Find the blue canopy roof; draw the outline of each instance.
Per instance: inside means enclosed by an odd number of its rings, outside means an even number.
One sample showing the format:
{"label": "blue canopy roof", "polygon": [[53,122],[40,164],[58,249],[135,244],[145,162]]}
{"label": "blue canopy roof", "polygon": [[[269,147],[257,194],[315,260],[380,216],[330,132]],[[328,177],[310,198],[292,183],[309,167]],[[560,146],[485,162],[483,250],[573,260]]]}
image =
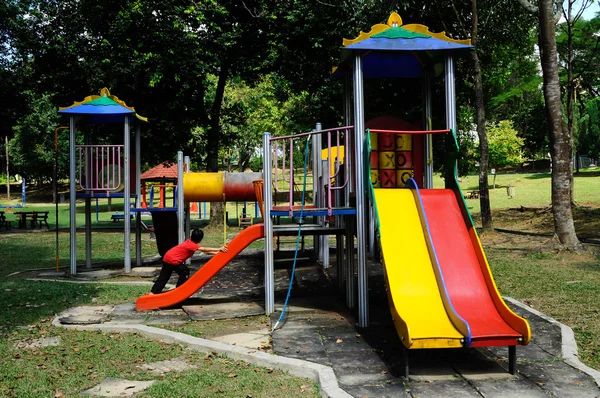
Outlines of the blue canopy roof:
{"label": "blue canopy roof", "polygon": [[461,51],[474,49],[469,40],[456,40],[448,37],[445,32],[437,33],[431,32],[428,27],[418,24],[403,25],[400,16],[396,13],[392,13],[389,18],[387,24],[375,24],[368,33],[362,32],[354,39],[344,39],[343,44],[341,62],[341,67],[349,67],[348,63],[355,51],[363,52],[363,76],[367,78],[388,77],[399,77],[412,78],[421,76],[424,65],[438,63],[447,51]]}

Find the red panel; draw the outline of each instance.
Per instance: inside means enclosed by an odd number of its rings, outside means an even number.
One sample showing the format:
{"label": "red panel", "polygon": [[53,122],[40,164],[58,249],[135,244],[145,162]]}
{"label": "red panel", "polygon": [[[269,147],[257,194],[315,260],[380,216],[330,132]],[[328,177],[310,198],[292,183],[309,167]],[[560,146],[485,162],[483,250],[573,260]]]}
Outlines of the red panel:
{"label": "red panel", "polygon": [[419,188],[423,188],[424,164],[423,156],[424,148],[424,136],[413,136],[413,152],[414,178]]}
{"label": "red panel", "polygon": [[396,169],[412,169],[413,167],[412,152],[410,151],[396,151]]}
{"label": "red panel", "polygon": [[473,343],[479,346],[506,345],[514,345],[515,339],[520,338],[521,334],[512,329],[501,317],[493,302],[485,281],[482,271],[453,190],[420,190],[435,250],[448,292],[453,305],[457,312],[470,325]]}
{"label": "red panel", "polygon": [[373,150],[370,155],[370,168],[375,170],[379,168],[379,155],[378,151],[374,150]]}
{"label": "red panel", "polygon": [[396,170],[380,170],[380,183],[382,188],[395,188],[396,186]]}
{"label": "red panel", "polygon": [[394,151],[395,149],[395,142],[396,136],[392,134],[380,134],[378,140],[378,150],[381,151]]}

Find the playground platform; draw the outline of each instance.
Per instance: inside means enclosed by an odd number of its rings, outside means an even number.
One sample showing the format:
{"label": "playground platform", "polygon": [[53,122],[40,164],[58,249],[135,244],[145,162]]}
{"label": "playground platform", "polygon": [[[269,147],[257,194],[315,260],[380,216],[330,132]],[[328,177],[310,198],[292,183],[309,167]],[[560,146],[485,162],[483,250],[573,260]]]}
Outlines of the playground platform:
{"label": "playground platform", "polygon": [[[81,329],[101,329],[136,333],[188,345],[192,348],[225,354],[264,366],[285,369],[298,376],[311,377],[319,382],[324,396],[345,397],[540,397],[600,397],[600,373],[581,364],[576,357],[576,345],[571,329],[512,299],[506,298],[511,308],[530,322],[533,337],[530,345],[517,347],[517,375],[508,373],[508,353],[505,347],[432,350],[411,350],[409,358],[411,369],[409,381],[402,377],[401,343],[391,319],[386,299],[383,267],[375,263],[369,264],[370,328],[357,329],[356,314],[346,309],[336,291],[337,282],[335,267],[325,270],[301,255],[295,275],[295,282],[287,317],[272,334],[272,343],[269,347],[269,332],[280,314],[272,314],[271,323],[260,330],[246,331],[208,340],[175,333],[159,328],[164,324],[263,314],[263,251],[248,250],[238,256],[199,292],[178,307],[156,311],[136,312],[133,303],[111,306],[75,308],[57,316],[54,324]],[[290,254],[275,259],[276,309],[282,309],[291,270]],[[146,273],[148,286],[159,267],[147,266],[137,271],[137,276]],[[77,279],[97,279],[98,273],[107,270],[95,269],[77,273]],[[192,265],[193,271],[202,266],[206,258],[199,257]]]}

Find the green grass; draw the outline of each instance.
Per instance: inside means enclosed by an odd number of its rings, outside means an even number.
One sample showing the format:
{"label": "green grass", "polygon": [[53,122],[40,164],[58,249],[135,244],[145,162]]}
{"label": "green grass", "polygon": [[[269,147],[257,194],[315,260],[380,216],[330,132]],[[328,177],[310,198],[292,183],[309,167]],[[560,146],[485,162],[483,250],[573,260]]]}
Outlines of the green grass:
{"label": "green grass", "polygon": [[[156,384],[137,397],[238,397],[242,396],[263,397],[289,396],[294,397],[318,397],[318,390],[315,384],[304,379],[292,377],[280,371],[258,367],[224,357],[187,350],[182,346],[173,344],[169,345],[130,334],[114,334],[99,332],[85,332],[53,328],[45,322],[30,326],[20,333],[14,333],[0,341],[0,347],[4,354],[0,360],[0,395],[8,397],[55,397],[59,396],[74,397],[83,391],[93,387],[109,376],[131,380],[159,380]],[[187,363],[197,367],[187,371],[171,373],[161,377],[139,368],[141,364],[170,359],[182,356]],[[30,350],[14,349],[23,340],[57,335],[62,340],[59,346]]]}
{"label": "green grass", "polygon": [[[534,207],[543,208],[551,205],[551,181],[549,172],[541,172],[539,173],[522,173],[498,174],[496,180],[496,189],[493,188],[493,176],[489,175],[490,197],[491,209],[501,209],[525,207]],[[598,194],[598,187],[600,183],[600,171],[582,169],[580,173],[574,176],[574,199],[579,204],[600,206],[600,198]],[[477,174],[459,178],[459,183],[464,194],[470,191],[479,190],[479,182]],[[479,213],[480,209],[479,199],[469,199],[465,201],[471,213]],[[434,176],[434,187],[441,188],[445,185],[442,178]],[[515,189],[515,197],[509,198],[507,194],[508,185],[513,185]]]}
{"label": "green grass", "polygon": [[563,252],[534,252],[530,250],[539,250],[545,242],[541,239],[537,248],[515,246],[502,248],[488,246],[486,251],[495,279],[502,294],[512,297],[573,328],[578,343],[580,359],[591,367],[600,370],[600,265],[594,251],[581,253]]}
{"label": "green grass", "polygon": [[[4,354],[0,360],[0,396],[39,397],[75,396],[101,382],[105,377],[116,377],[134,380],[149,380],[158,378],[135,367],[139,364],[182,356],[198,369],[159,376],[159,382],[139,396],[146,397],[178,397],[182,396],[207,397],[219,396],[228,397],[250,396],[257,397],[314,397],[319,396],[316,384],[309,380],[296,378],[279,371],[257,367],[223,357],[215,357],[186,350],[178,345],[169,345],[137,336],[75,331],[52,327],[51,322],[55,315],[67,309],[83,305],[100,305],[133,302],[140,296],[148,292],[150,286],[99,284],[74,284],[24,280],[25,272],[7,279],[8,274],[36,269],[54,269],[56,256],[55,231],[46,232],[14,233],[0,233],[0,303],[0,348]],[[93,260],[122,267],[124,242],[122,230],[113,231],[102,228],[93,232]],[[198,323],[191,322],[178,328],[192,335],[207,337],[218,335],[239,320]],[[24,341],[58,335],[62,341],[60,346],[31,350],[20,350],[15,346]],[[69,233],[59,232],[59,266],[66,270],[69,266]],[[208,228],[203,244],[207,246],[221,246],[224,231]],[[146,257],[157,254],[156,243],[144,232],[142,242],[142,255]],[[85,233],[77,233],[77,256],[79,264],[85,264]],[[252,317],[239,326],[267,323],[267,317]],[[230,227],[227,234],[228,241],[239,233],[239,229]],[[135,239],[131,239],[131,254],[135,256]],[[45,206],[35,205],[37,211]],[[260,241],[254,247],[263,247]],[[60,209],[68,212],[66,205]]]}

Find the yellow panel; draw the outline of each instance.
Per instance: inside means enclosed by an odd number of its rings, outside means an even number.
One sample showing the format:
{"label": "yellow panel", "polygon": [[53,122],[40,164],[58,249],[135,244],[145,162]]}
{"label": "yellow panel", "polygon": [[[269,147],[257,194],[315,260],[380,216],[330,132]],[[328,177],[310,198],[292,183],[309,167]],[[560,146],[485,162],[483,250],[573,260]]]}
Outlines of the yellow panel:
{"label": "yellow panel", "polygon": [[396,165],[395,152],[393,151],[386,151],[384,152],[379,152],[379,168],[389,170],[389,169],[394,170]]}
{"label": "yellow panel", "polygon": [[186,173],[184,176],[184,200],[187,202],[222,202],[223,200],[224,184],[223,173]]}
{"label": "yellow panel", "polygon": [[407,348],[450,348],[461,347],[463,336],[455,329],[447,315],[438,288],[419,214],[412,191],[407,189],[373,189],[379,221],[381,248],[383,255],[391,309],[398,334]]}
{"label": "yellow panel", "polygon": [[398,134],[396,137],[396,150],[399,151],[408,151],[412,150],[412,136],[408,134]]}
{"label": "yellow panel", "polygon": [[396,187],[401,188],[406,186],[406,181],[407,183],[408,179],[413,177],[413,170],[396,170]]}
{"label": "yellow panel", "polygon": [[[343,163],[344,161],[344,147],[342,146],[333,146],[331,149],[331,155],[334,160],[334,162],[330,162],[330,176],[334,174],[335,172],[335,162],[336,158],[339,162]],[[322,159],[327,161],[329,152],[328,148],[326,148],[322,150]]]}
{"label": "yellow panel", "polygon": [[377,169],[375,170],[371,170],[370,172],[371,178],[371,182],[373,186],[373,187],[377,188],[380,187],[379,175],[379,171]]}
{"label": "yellow panel", "polygon": [[378,150],[378,137],[379,135],[375,133],[371,133],[370,136],[370,138],[371,150],[375,151]]}

